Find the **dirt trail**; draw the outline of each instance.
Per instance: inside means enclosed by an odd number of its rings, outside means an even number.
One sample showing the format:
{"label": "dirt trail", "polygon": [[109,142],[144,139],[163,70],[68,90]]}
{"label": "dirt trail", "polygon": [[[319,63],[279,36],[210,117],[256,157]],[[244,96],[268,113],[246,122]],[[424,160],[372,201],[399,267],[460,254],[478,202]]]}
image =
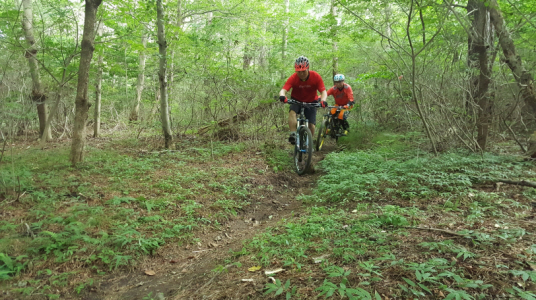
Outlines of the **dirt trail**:
{"label": "dirt trail", "polygon": [[[310,193],[320,174],[318,171],[303,176],[299,176],[292,172],[267,173],[267,179],[273,188],[273,192],[252,201],[251,205],[236,218],[223,225],[221,230],[197,234],[201,241],[197,246],[184,246],[170,245],[158,252],[157,256],[144,260],[128,274],[115,274],[95,285],[88,293],[84,294],[82,298],[87,300],[100,299],[159,299],[156,294],[163,293],[165,299],[205,299],[215,292],[210,289],[212,284],[218,280],[218,272],[212,272],[215,268],[224,266],[224,259],[229,257],[230,251],[239,251],[244,241],[263,231],[266,227],[275,225],[278,221],[293,216],[299,216],[305,209],[301,202],[296,200],[297,195]],[[327,146],[325,150],[313,156],[313,165],[317,164],[324,156],[336,148]],[[145,270],[150,270],[156,272],[154,276],[145,275]]]}

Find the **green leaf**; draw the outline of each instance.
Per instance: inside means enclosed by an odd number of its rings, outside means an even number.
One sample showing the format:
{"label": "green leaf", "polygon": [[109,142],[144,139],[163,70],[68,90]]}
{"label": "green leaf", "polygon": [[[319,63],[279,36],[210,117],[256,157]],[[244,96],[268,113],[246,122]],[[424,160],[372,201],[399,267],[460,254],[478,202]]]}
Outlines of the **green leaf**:
{"label": "green leaf", "polygon": [[407,283],[412,286],[415,287],[417,287],[417,285],[412,281],[411,280],[404,277],[402,279]]}
{"label": "green leaf", "polygon": [[427,292],[431,294],[433,293],[423,284],[419,283],[418,284],[419,288],[420,287]]}
{"label": "green leaf", "polygon": [[378,300],[382,300],[382,299],[380,295],[376,290],[375,293],[375,299]]}

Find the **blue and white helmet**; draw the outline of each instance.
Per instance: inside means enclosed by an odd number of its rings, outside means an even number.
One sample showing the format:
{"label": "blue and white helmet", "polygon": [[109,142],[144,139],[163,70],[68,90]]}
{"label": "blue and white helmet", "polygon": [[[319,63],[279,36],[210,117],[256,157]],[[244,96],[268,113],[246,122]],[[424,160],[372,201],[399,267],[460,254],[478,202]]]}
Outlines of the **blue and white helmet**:
{"label": "blue and white helmet", "polygon": [[336,82],[343,81],[345,80],[345,76],[341,74],[336,74],[334,77],[334,81]]}

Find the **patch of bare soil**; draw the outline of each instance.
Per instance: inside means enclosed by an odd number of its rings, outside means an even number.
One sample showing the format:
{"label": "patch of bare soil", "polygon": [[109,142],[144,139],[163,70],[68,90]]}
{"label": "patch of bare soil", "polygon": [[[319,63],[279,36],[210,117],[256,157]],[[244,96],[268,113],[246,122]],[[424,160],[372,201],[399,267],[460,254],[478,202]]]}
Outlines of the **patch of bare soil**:
{"label": "patch of bare soil", "polygon": [[[116,273],[95,284],[90,290],[82,293],[81,299],[158,299],[157,294],[163,294],[166,299],[200,299],[212,293],[210,287],[219,280],[221,273],[212,271],[224,267],[224,259],[229,257],[230,251],[237,251],[241,250],[243,242],[261,232],[267,227],[275,224],[280,220],[294,216],[298,216],[306,209],[300,201],[296,200],[296,196],[302,194],[309,194],[321,173],[313,169],[311,173],[300,176],[291,172],[267,172],[262,176],[257,176],[253,179],[259,184],[272,186],[273,190],[267,194],[258,196],[251,199],[251,203],[238,217],[223,224],[220,231],[199,232],[196,237],[200,238],[200,242],[194,246],[186,246],[168,245],[159,250],[154,257],[149,257],[140,263],[129,273]],[[335,146],[331,145],[313,156],[313,165],[317,164],[329,152],[335,150]]]}

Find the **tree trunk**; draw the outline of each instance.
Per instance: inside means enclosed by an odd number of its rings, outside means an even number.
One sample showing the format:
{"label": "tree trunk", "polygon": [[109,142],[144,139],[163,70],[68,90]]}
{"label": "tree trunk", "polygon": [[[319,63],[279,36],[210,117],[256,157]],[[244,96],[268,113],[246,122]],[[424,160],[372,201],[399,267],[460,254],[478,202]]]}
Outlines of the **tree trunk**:
{"label": "tree trunk", "polygon": [[130,121],[137,121],[139,117],[139,109],[141,101],[142,95],[144,87],[145,75],[144,75],[146,60],[145,49],[147,44],[147,38],[144,34],[142,37],[142,43],[144,50],[140,51],[139,56],[139,70],[137,84],[136,93],[137,91],[136,99],[133,106],[130,117]]}
{"label": "tree trunk", "polygon": [[439,154],[438,153],[436,145],[430,129],[430,126],[427,121],[419,100],[416,91],[416,58],[418,54],[415,50],[411,36],[410,30],[410,26],[412,18],[414,5],[414,0],[412,0],[408,17],[406,28],[406,34],[411,51],[412,66],[411,78],[411,82],[412,96],[420,118],[422,122],[433,149],[435,155]]}
{"label": "tree trunk", "polygon": [[102,88],[103,62],[103,52],[99,53],[98,61],[97,78],[95,88],[96,97],[95,101],[94,120],[94,136],[95,138],[100,135],[101,113]]}
{"label": "tree trunk", "polygon": [[163,9],[162,0],[157,0],[157,20],[159,53],[160,57],[159,76],[160,87],[161,115],[161,119],[166,149],[170,148],[172,141],[172,135],[170,125],[169,110],[167,88],[167,79],[166,77],[167,61],[166,53],[167,49],[167,43],[165,38],[164,21],[164,13]]}
{"label": "tree trunk", "polygon": [[[472,19],[472,25],[470,33],[468,37],[468,66],[470,70],[475,69],[475,73],[470,80],[470,98],[475,103],[478,108],[477,127],[477,142],[480,149],[484,151],[486,147],[490,124],[492,120],[492,103],[490,99],[489,86],[491,79],[492,67],[493,61],[490,62],[490,55],[489,49],[493,49],[493,34],[489,16],[489,11],[485,4],[479,0],[469,0],[467,7],[469,17]],[[480,74],[475,74],[477,70]]]}
{"label": "tree trunk", "polygon": [[491,21],[495,29],[507,64],[511,70],[519,87],[522,92],[522,96],[526,104],[531,107],[533,113],[536,113],[536,92],[534,87],[533,76],[524,67],[522,63],[521,57],[517,55],[515,46],[510,34],[507,29],[504,19],[500,11],[496,0],[491,0],[489,7],[491,17]]}
{"label": "tree trunk", "polygon": [[90,66],[94,50],[95,28],[96,15],[98,8],[103,0],[85,0],[85,16],[83,33],[81,47],[80,61],[78,75],[77,91],[75,101],[75,115],[70,160],[74,167],[77,163],[83,161],[83,153],[85,144],[86,132],[85,126],[88,115],[89,106],[88,97],[88,83]]}
{"label": "tree trunk", "polygon": [[[384,11],[385,13],[385,22],[386,26],[385,33],[386,37],[390,39],[392,34],[391,19],[392,12],[391,5],[390,3],[387,3],[387,5]],[[389,44],[387,44],[387,47],[389,47]]]}
{"label": "tree trunk", "polygon": [[337,53],[338,49],[337,40],[337,25],[335,1],[336,0],[332,0],[331,5],[331,10],[330,12],[332,16],[335,20],[335,24],[333,25],[331,29],[333,48],[333,54],[332,65],[333,69],[332,72],[334,77],[338,72],[338,60]]}
{"label": "tree trunk", "polygon": [[25,56],[28,60],[28,61],[33,84],[31,99],[36,103],[39,122],[40,134],[40,138],[45,140],[51,140],[52,138],[50,127],[45,132],[47,116],[47,108],[45,102],[46,96],[43,92],[40,79],[38,62],[36,58],[37,50],[33,30],[33,19],[32,0],[22,0],[22,3],[24,11],[22,22],[22,26],[25,33],[25,38],[29,47],[26,51]]}
{"label": "tree trunk", "polygon": [[290,12],[289,5],[289,0],[285,0],[285,10],[286,18],[284,22],[283,34],[282,41],[282,63],[283,67],[281,71],[281,79],[285,79],[286,78],[284,70],[285,70],[286,61],[286,52],[288,40],[287,39],[288,34],[289,18],[289,10]]}
{"label": "tree trunk", "polygon": [[[45,124],[45,132],[50,131],[51,126],[52,116],[58,111],[59,103],[61,102],[63,90],[63,85],[60,84],[58,88],[56,99],[56,100],[53,105],[51,110],[49,112],[46,123]],[[40,142],[40,147],[44,149],[47,140],[43,138],[42,138]]]}
{"label": "tree trunk", "polygon": [[261,39],[261,45],[259,51],[259,65],[263,70],[266,66],[266,62],[267,63],[266,57],[267,53],[266,54],[267,49],[266,44],[266,38],[268,35],[267,29],[268,25],[267,22],[264,22],[263,25],[263,33]]}
{"label": "tree trunk", "polygon": [[250,66],[252,58],[253,58],[250,52],[250,43],[249,39],[250,33],[250,26],[248,23],[245,35],[245,43],[243,52],[243,70],[247,70]]}
{"label": "tree trunk", "polygon": [[[95,99],[94,122],[94,136],[95,138],[100,135],[101,113],[102,88],[103,61],[103,48],[99,53],[98,62],[97,77],[95,87],[96,99]],[[97,31],[99,36],[102,36],[103,32],[103,26],[101,23]]]}

